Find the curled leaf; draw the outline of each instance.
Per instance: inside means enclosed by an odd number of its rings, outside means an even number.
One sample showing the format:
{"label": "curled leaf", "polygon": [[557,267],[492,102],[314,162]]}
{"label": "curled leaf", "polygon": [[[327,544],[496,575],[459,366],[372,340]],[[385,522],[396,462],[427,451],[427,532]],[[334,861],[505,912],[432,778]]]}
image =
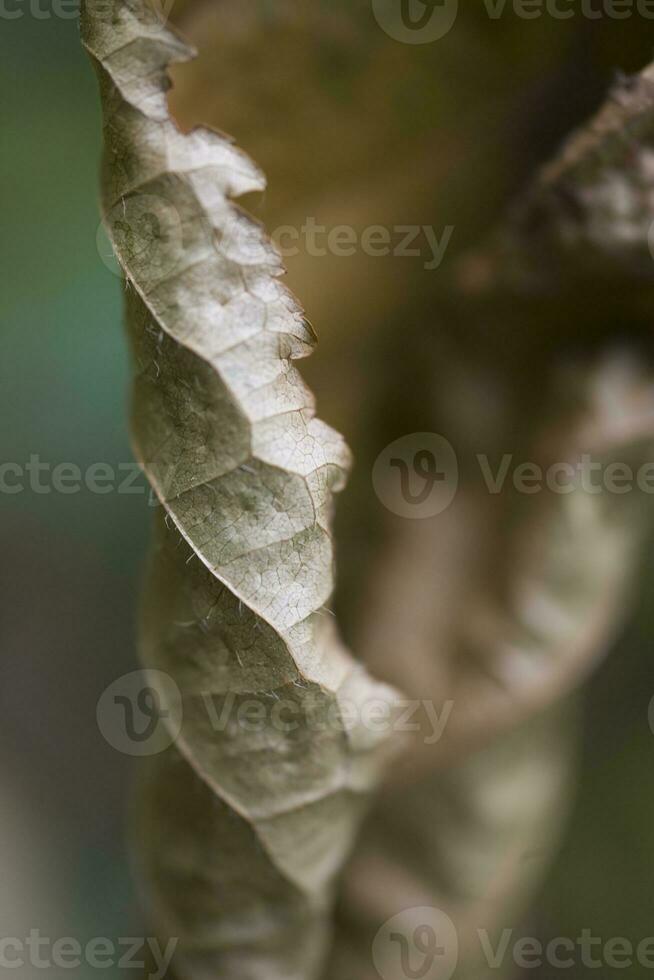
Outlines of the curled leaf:
{"label": "curled leaf", "polygon": [[180,704],[171,706],[162,690],[163,714],[183,714],[182,731],[173,749],[153,761],[142,804],[141,862],[158,927],[181,940],[176,969],[183,977],[304,980],[317,974],[324,952],[333,880],[350,848],[368,794],[376,783],[389,732],[372,731],[363,723],[365,705],[373,699],[392,711],[393,691],[372,681],[340,645],[327,605],[333,589],[330,519],[333,493],[342,487],[349,459],[343,439],[315,417],[312,397],[291,362],[309,353],[315,338],[296,300],[280,282],[281,261],[261,228],[232,202],[236,196],[265,188],[264,176],[228,138],[201,128],[182,135],[169,115],[166,98],[168,65],[192,57],[192,51],[165,28],[142,0],[114,0],[106,17],[89,1],[83,15],[83,40],[99,74],[104,117],[103,209],[127,285],[127,318],[136,368],[133,409],[134,449],[160,500],[156,545],[147,587],[142,638],[143,663],[168,673],[180,689]]}

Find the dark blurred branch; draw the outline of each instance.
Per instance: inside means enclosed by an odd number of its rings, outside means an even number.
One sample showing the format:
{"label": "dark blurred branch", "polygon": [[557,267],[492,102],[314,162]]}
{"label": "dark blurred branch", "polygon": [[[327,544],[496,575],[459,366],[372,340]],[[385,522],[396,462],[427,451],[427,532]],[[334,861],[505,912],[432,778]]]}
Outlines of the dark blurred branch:
{"label": "dark blurred branch", "polygon": [[524,196],[518,202],[486,248],[464,260],[459,270],[459,286],[470,293],[505,288],[519,292],[547,289],[554,284],[602,275],[614,283],[619,280],[652,280],[652,258],[649,241],[654,214],[654,64],[638,75],[617,80],[603,106],[593,119],[569,139],[552,162],[543,167]]}

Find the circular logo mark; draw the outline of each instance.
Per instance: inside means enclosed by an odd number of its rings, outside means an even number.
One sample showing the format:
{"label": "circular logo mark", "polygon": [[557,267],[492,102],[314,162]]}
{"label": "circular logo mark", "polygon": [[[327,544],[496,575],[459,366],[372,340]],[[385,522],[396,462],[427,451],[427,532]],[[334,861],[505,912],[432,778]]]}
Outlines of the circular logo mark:
{"label": "circular logo mark", "polygon": [[374,965],[382,980],[450,980],[455,971],[458,961],[458,937],[455,925],[447,914],[434,907],[418,907],[405,910],[388,920],[378,932],[373,942],[372,953]]}
{"label": "circular logo mark", "polygon": [[98,226],[96,234],[96,248],[99,256],[103,263],[115,277],[121,278],[123,273],[107,231],[107,227],[104,219]]}
{"label": "circular logo mark", "polygon": [[649,225],[647,237],[650,255],[654,258],[654,221]]}
{"label": "circular logo mark", "polygon": [[394,441],[381,452],[373,467],[372,480],[376,494],[387,509],[399,516],[414,519],[430,518],[444,511],[451,503],[456,493],[458,484],[458,463],[453,447],[443,436],[433,433],[413,433]]}
{"label": "circular logo mark", "polygon": [[268,239],[264,228],[259,222],[245,213],[236,209],[229,217],[222,231],[216,233],[216,245],[219,251],[227,258],[245,266],[256,266],[260,265],[275,266],[279,265],[279,255],[273,243]]}
{"label": "circular logo mark", "polygon": [[157,670],[137,670],[119,678],[106,689],[98,701],[96,716],[99,728],[106,741],[118,751],[131,756],[149,756],[164,751],[177,739],[182,727],[182,710],[181,695],[177,684],[167,673]]}
{"label": "circular logo mark", "polygon": [[453,28],[458,12],[458,0],[372,0],[374,16],[381,27],[392,38],[406,44],[421,44],[433,42],[445,36]]}
{"label": "circular logo mark", "polygon": [[177,267],[181,259],[183,247],[183,235],[182,222],[178,211],[170,202],[159,196],[150,194],[135,194],[120,201],[106,214],[97,231],[96,244],[100,257],[109,270],[116,275],[122,276],[121,263],[129,268],[132,276],[146,288],[150,288],[172,273]]}

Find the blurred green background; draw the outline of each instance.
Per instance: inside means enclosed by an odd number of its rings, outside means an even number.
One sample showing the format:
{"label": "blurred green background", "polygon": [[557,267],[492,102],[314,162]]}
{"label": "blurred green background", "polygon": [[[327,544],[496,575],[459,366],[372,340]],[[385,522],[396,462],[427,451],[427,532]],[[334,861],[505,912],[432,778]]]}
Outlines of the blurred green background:
{"label": "blurred green background", "polygon": [[[141,485],[141,495],[25,492],[2,496],[3,581],[0,600],[3,650],[0,834],[0,917],[3,935],[23,937],[36,927],[46,936],[135,936],[142,932],[127,868],[124,825],[131,764],[103,740],[95,721],[96,702],[105,685],[135,665],[135,606],[151,511]],[[0,34],[0,84],[2,89],[4,148],[0,165],[4,222],[2,241],[2,350],[0,376],[2,459],[25,465],[35,453],[45,463],[74,462],[84,469],[98,460],[117,466],[131,460],[126,423],[128,369],[126,347],[121,328],[121,282],[100,259],[95,240],[99,221],[97,179],[101,134],[95,77],[79,44],[77,20],[37,19],[26,12],[22,18],[3,22]],[[31,968],[13,974],[33,976]]]}
{"label": "blurred green background", "polygon": [[[94,720],[98,697],[112,680],[137,666],[135,643],[137,597],[152,511],[142,482],[138,494],[2,493],[3,582],[0,597],[3,663],[0,758],[3,791],[0,797],[0,920],[3,935],[26,936],[33,927],[50,936],[136,936],[144,929],[129,872],[126,839],[132,762],[106,744]],[[25,8],[23,17],[3,22],[0,34],[0,84],[4,141],[0,178],[3,202],[0,389],[1,460],[26,464],[35,453],[46,464],[75,463],[83,469],[100,460],[116,467],[131,460],[127,430],[128,360],[121,325],[121,282],[111,270],[107,244],[97,246],[100,119],[95,77],[79,45],[77,20],[35,17]],[[648,558],[632,620],[610,658],[590,684],[575,811],[559,857],[521,934],[576,937],[584,927],[605,938],[624,935],[636,943],[654,933],[654,737],[648,725],[648,704],[654,692],[654,573]],[[580,103],[593,104],[611,77],[606,66],[633,70],[653,44],[631,28],[629,52],[622,49],[623,28],[603,39],[604,62],[590,79]],[[507,42],[504,69],[509,76],[520,35]],[[543,131],[536,157],[543,155],[561,134]],[[476,35],[479,46],[496,44],[487,22]],[[634,966],[630,976],[648,975]]]}

